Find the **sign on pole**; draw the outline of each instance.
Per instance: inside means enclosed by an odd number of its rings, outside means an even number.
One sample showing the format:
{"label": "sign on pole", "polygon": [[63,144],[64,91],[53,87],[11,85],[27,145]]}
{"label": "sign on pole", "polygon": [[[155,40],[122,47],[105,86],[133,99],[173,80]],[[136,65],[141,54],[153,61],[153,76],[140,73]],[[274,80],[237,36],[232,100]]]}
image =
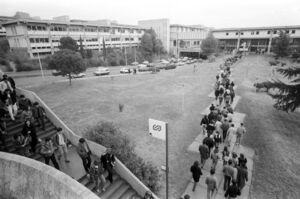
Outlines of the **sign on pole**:
{"label": "sign on pole", "polygon": [[166,139],[166,125],[167,123],[165,122],[152,119],[149,118],[149,131],[150,135],[159,139],[161,139],[165,141]]}

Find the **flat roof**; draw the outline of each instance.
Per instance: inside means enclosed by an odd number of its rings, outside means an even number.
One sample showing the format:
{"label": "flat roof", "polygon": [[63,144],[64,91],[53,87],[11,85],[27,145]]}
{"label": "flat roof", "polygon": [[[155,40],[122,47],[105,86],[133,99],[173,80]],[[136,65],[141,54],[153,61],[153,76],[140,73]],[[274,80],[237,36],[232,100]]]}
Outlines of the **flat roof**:
{"label": "flat roof", "polygon": [[201,26],[193,25],[187,25],[175,24],[171,24],[170,27],[183,27],[187,28],[202,29],[208,29],[204,26],[200,27]]}
{"label": "flat roof", "polygon": [[91,23],[81,22],[67,22],[51,20],[45,20],[27,19],[15,19],[17,20],[12,20],[4,22],[2,24],[4,27],[12,24],[19,23],[31,23],[48,24],[67,25],[82,26],[101,27],[109,27],[120,28],[124,28],[139,29],[143,30],[145,29],[138,26],[130,25],[115,24],[107,25]]}
{"label": "flat roof", "polygon": [[255,30],[267,30],[284,29],[300,29],[300,25],[291,25],[289,26],[276,26],[260,27],[249,27],[233,28],[224,28],[216,29],[212,29],[212,32],[216,32],[231,31],[238,31]]}

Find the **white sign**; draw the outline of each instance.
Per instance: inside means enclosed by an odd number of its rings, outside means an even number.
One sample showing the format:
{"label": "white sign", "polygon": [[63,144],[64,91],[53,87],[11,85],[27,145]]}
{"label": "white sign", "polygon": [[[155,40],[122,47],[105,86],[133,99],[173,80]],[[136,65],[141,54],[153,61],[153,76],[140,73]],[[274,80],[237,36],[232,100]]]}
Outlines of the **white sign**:
{"label": "white sign", "polygon": [[151,136],[164,140],[166,140],[166,122],[156,120],[152,119],[149,118],[149,132]]}

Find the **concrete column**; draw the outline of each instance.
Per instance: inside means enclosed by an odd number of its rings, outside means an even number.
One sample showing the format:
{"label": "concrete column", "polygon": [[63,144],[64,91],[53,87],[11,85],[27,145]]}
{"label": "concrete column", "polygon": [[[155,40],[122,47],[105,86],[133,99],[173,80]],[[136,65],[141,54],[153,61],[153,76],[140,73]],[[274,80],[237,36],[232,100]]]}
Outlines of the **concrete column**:
{"label": "concrete column", "polygon": [[238,36],[237,47],[236,48],[238,52],[240,45],[240,31],[238,31]]}
{"label": "concrete column", "polygon": [[268,45],[267,54],[270,54],[272,42],[273,31],[272,29],[270,36]]}

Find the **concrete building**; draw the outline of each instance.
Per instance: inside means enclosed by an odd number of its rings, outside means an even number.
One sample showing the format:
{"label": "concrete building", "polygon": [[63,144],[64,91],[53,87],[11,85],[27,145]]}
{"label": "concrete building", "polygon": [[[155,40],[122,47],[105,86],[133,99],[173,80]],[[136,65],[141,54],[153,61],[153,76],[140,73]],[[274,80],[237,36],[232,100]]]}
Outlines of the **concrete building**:
{"label": "concrete building", "polygon": [[144,29],[136,26],[123,25],[119,24],[104,25],[100,25],[96,23],[80,22],[70,22],[66,16],[62,16],[56,20],[44,20],[22,19],[16,19],[2,23],[6,30],[6,36],[12,49],[17,48],[25,48],[31,58],[35,58],[39,56],[46,56],[52,54],[58,50],[59,42],[60,38],[63,37],[69,36],[76,40],[79,43],[81,37],[82,42],[85,49],[97,50],[100,51],[103,47],[103,40],[105,41],[105,45],[112,48],[135,47],[139,45],[142,36],[144,32]]}
{"label": "concrete building", "polygon": [[1,24],[7,22],[7,21],[15,19],[15,17],[0,16],[0,34],[0,38],[6,37],[6,30]]}
{"label": "concrete building", "polygon": [[201,47],[201,41],[206,37],[209,30],[205,27],[199,25],[197,26],[188,26],[182,25],[174,24],[170,26],[170,42],[171,44],[170,49],[170,53],[177,56],[181,56],[198,57],[201,50],[200,45]]}
{"label": "concrete building", "polygon": [[152,28],[155,32],[157,34],[157,38],[158,38],[162,41],[163,45],[163,46],[167,52],[169,52],[170,46],[170,24],[169,19],[155,19],[151,20],[146,20],[138,21],[138,26],[142,27],[140,28],[150,29]]}
{"label": "concrete building", "polygon": [[214,36],[219,40],[219,44],[220,48],[227,51],[231,51],[237,49],[241,51],[256,52],[258,51],[270,53],[274,44],[274,38],[277,37],[280,31],[283,31],[289,34],[291,39],[290,43],[290,47],[291,47],[293,51],[300,47],[300,26],[276,26],[272,27],[260,27],[238,28],[234,28],[216,29],[212,31]]}

